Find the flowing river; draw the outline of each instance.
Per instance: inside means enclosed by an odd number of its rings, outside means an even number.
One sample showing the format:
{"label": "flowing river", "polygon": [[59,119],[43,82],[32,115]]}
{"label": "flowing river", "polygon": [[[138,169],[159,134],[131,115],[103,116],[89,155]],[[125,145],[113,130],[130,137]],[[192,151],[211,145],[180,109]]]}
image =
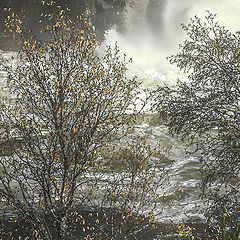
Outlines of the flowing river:
{"label": "flowing river", "polygon": [[[240,23],[239,15],[240,9],[240,0],[157,0],[153,1],[145,0],[132,0],[125,10],[126,24],[127,32],[123,33],[118,32],[115,28],[109,29],[105,34],[105,40],[101,46],[114,45],[116,41],[122,52],[132,59],[132,64],[129,65],[129,76],[136,75],[144,88],[154,89],[158,85],[166,84],[173,85],[178,79],[187,80],[187,75],[180,72],[176,67],[169,64],[166,57],[176,53],[179,45],[186,37],[183,32],[180,25],[187,22],[196,14],[203,19],[206,14],[206,10],[217,14],[217,19],[220,24],[224,25],[232,31],[237,31]],[[166,128],[155,117],[147,118],[142,124],[138,126],[139,131],[142,131],[150,135],[155,141],[160,140],[163,145],[171,148],[171,157],[176,163],[171,169],[171,185],[167,190],[167,202],[170,207],[165,210],[160,221],[172,220],[175,222],[191,218],[200,223],[204,218],[202,212],[204,204],[200,197],[200,191],[197,185],[201,178],[200,170],[200,164],[196,157],[185,155],[184,144],[176,138],[168,135]]]}
{"label": "flowing river", "polygon": [[[113,45],[117,42],[118,46],[120,47],[121,53],[125,53],[127,57],[132,58],[132,62],[129,66],[129,71],[128,73],[130,77],[136,75],[144,88],[154,89],[157,85],[166,84],[173,85],[178,78],[186,80],[187,76],[182,73],[174,66],[172,66],[167,62],[166,57],[172,54],[176,53],[178,44],[182,42],[185,37],[180,27],[180,23],[186,21],[195,14],[204,17],[205,10],[209,10],[214,13],[218,13],[217,18],[221,24],[226,25],[231,31],[236,31],[240,22],[239,14],[240,10],[240,4],[239,0],[159,0],[152,1],[148,0],[130,0],[125,10],[125,25],[127,30],[123,33],[114,28],[108,29],[105,34],[105,39],[101,45],[102,50],[107,45]],[[176,162],[171,168],[170,176],[170,184],[166,189],[166,195],[165,204],[169,206],[164,210],[160,221],[172,221],[177,222],[190,217],[198,222],[204,219],[202,212],[204,206],[203,202],[200,198],[200,191],[197,185],[201,177],[200,170],[200,164],[196,157],[186,155],[184,149],[184,144],[175,137],[169,135],[163,124],[153,115],[146,115],[146,119],[137,126],[137,131],[150,135],[153,145],[155,141],[160,141],[163,146],[171,148],[170,153],[170,158]],[[4,74],[0,71],[0,78],[4,79]],[[4,55],[10,55],[10,52],[3,52]],[[149,2],[156,4],[156,7]],[[1,86],[4,81],[0,81]]]}

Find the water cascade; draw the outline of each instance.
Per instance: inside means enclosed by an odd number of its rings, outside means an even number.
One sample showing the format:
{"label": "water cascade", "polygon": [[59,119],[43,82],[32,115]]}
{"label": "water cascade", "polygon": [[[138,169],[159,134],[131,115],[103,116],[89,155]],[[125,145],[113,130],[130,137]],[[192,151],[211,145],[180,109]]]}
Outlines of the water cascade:
{"label": "water cascade", "polygon": [[[178,78],[186,79],[186,75],[180,73],[178,69],[167,62],[166,57],[176,52],[178,46],[186,36],[181,30],[180,23],[188,21],[190,17],[196,14],[203,17],[207,9],[218,14],[217,18],[221,24],[225,25],[231,30],[236,31],[240,26],[240,20],[239,16],[240,8],[240,4],[239,0],[126,0],[123,16],[124,31],[119,31],[119,27],[114,27],[105,32],[105,41],[102,42],[102,49],[107,45],[113,45],[117,42],[122,53],[126,53],[127,57],[132,58],[132,63],[129,67],[129,75],[137,75],[139,81],[143,82],[143,87],[147,87],[154,88],[158,85],[165,83],[170,84],[174,84]],[[182,143],[176,139],[168,135],[166,129],[159,123],[154,123],[144,122],[135,129],[149,134],[152,140],[156,139],[161,141],[163,145],[172,147],[172,157],[176,162],[171,173],[175,177],[171,179],[172,184],[167,191],[166,198],[170,201],[177,198],[179,189],[183,189],[182,199],[180,204],[181,208],[177,205],[163,212],[162,221],[169,220],[180,220],[186,216],[200,217],[202,201],[199,198],[199,192],[196,187],[196,183],[200,178],[199,168],[200,164],[196,158],[185,155]],[[0,71],[0,77],[5,78],[4,74]],[[11,55],[7,52],[3,54]]]}
{"label": "water cascade", "polygon": [[[115,44],[117,42],[122,52],[133,59],[131,65],[129,65],[129,75],[137,75],[138,79],[143,83],[143,87],[147,87],[154,88],[158,85],[165,83],[170,85],[175,83],[178,78],[187,80],[187,76],[182,73],[175,67],[170,65],[166,59],[167,56],[176,53],[178,46],[186,37],[181,29],[180,24],[188,21],[196,14],[202,18],[206,15],[206,10],[217,14],[217,20],[232,31],[238,30],[240,23],[239,15],[240,9],[240,4],[239,0],[149,0],[129,0],[126,5],[125,12],[125,22],[127,31],[121,33],[115,28],[108,30],[105,35],[105,40],[102,46]],[[175,177],[172,180],[172,187],[169,188],[168,194],[168,199],[173,199],[177,196],[174,187],[180,183],[181,187],[184,191],[180,204],[181,208],[179,206],[173,207],[165,212],[162,220],[171,219],[177,221],[188,216],[197,217],[201,216],[202,203],[199,197],[200,191],[195,187],[200,178],[199,168],[200,164],[196,158],[184,155],[184,148],[181,142],[174,138],[168,136],[166,130],[161,124],[155,123],[152,125],[147,122],[138,127],[138,128],[161,141],[164,145],[172,147],[172,158],[176,159],[176,163],[171,174]]]}
{"label": "water cascade", "polygon": [[109,29],[105,34],[105,40],[102,46],[115,44],[116,41],[123,52],[128,56],[133,59],[133,63],[130,67],[130,73],[138,76],[139,80],[143,82],[144,86],[153,87],[164,82],[171,84],[175,82],[178,77],[184,77],[174,66],[170,66],[166,60],[167,56],[176,53],[179,44],[184,40],[185,36],[181,28],[180,24],[186,22],[196,14],[203,18],[207,10],[213,13],[217,13],[217,20],[231,30],[237,31],[240,21],[239,17],[240,5],[239,0],[151,0],[127,0],[124,13],[124,21],[126,31],[118,32],[117,27]]}

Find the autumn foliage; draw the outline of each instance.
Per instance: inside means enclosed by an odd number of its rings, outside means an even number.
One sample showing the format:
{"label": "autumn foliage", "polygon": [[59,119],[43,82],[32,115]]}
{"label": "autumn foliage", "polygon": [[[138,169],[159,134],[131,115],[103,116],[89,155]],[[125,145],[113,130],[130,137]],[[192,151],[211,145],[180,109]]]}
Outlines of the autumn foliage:
{"label": "autumn foliage", "polygon": [[[135,78],[129,79],[126,75],[128,61],[125,57],[121,58],[118,48],[109,48],[100,56],[93,28],[84,17],[78,17],[78,21],[72,21],[61,7],[55,6],[55,12],[41,15],[40,21],[45,23],[38,35],[24,27],[24,21],[10,10],[6,25],[11,35],[21,45],[21,51],[12,59],[3,59],[1,66],[7,74],[7,83],[5,88],[10,94],[1,101],[1,129],[0,186],[1,207],[5,212],[1,221],[2,235],[12,240],[21,237],[25,239],[122,239],[141,239],[153,229],[155,216],[159,215],[158,201],[166,175],[162,168],[161,161],[165,154],[157,148],[149,146],[144,138],[132,137],[136,118],[146,102],[139,100],[138,83]],[[12,154],[6,154],[3,147],[7,144]],[[136,108],[137,103],[140,108]]]}

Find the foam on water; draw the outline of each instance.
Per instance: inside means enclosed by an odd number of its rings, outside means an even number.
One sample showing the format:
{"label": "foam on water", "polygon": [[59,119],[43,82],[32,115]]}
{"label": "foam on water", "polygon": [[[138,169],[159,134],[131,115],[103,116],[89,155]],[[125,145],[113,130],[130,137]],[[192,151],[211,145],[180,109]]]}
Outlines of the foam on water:
{"label": "foam on water", "polygon": [[[188,22],[190,18],[197,14],[203,19],[206,14],[206,10],[217,14],[217,19],[221,25],[225,25],[229,29],[234,32],[240,29],[240,20],[239,16],[240,8],[240,0],[166,0],[167,2],[163,12],[158,12],[163,16],[159,16],[162,20],[163,27],[157,32],[153,31],[146,20],[142,20],[132,25],[128,32],[122,33],[113,28],[106,32],[105,36],[105,40],[102,44],[102,48],[106,45],[113,45],[117,42],[120,48],[121,52],[127,55],[127,57],[132,58],[132,63],[129,67],[129,75],[137,75],[138,79],[143,82],[143,87],[152,87],[166,83],[171,85],[176,83],[177,78],[186,80],[187,76],[180,72],[176,67],[169,64],[166,57],[176,53],[178,46],[186,37],[180,26],[181,22]],[[160,221],[171,220],[177,221],[190,216],[197,219],[203,218],[202,211],[204,207],[203,202],[200,198],[200,190],[196,188],[196,184],[201,178],[199,170],[201,164],[197,159],[184,154],[184,147],[181,142],[167,134],[167,130],[157,124],[153,126],[143,124],[137,127],[154,138],[160,140],[162,144],[172,147],[171,157],[176,163],[171,170],[171,183],[166,192],[167,199],[163,201],[170,202],[178,197],[178,187],[183,190],[182,198],[180,202],[176,201],[176,205],[173,204],[172,208],[164,210]],[[137,16],[132,13],[128,18],[128,23],[131,19],[131,16]]]}
{"label": "foam on water", "polygon": [[[240,8],[240,0],[167,0],[164,11],[159,12],[159,19],[162,19],[163,24],[162,28],[154,32],[141,11],[143,19],[136,21],[136,14],[128,10],[126,14],[129,12],[127,23],[130,27],[128,32],[120,33],[114,28],[107,31],[105,35],[105,40],[102,44],[102,46],[118,44],[122,53],[125,53],[128,57],[133,59],[131,65],[129,65],[129,75],[137,75],[138,79],[142,82],[145,87],[154,87],[163,83],[173,84],[176,82],[177,78],[186,79],[186,75],[183,75],[175,66],[171,66],[166,59],[166,57],[176,53],[178,46],[184,39],[186,37],[180,26],[181,23],[189,21],[190,17],[197,15],[203,18],[206,14],[206,9],[213,13],[217,13],[217,20],[232,31],[236,31],[240,26],[240,20],[239,16]],[[145,7],[147,1],[143,1]],[[130,22],[133,17],[132,24]]]}
{"label": "foam on water", "polygon": [[[240,29],[240,20],[239,16],[240,8],[240,0],[161,0],[168,2],[163,12],[159,12],[164,27],[156,33],[152,30],[145,18],[140,21],[134,22],[128,32],[122,33],[113,28],[106,32],[105,36],[105,40],[102,44],[102,49],[107,45],[113,45],[117,42],[123,55],[124,52],[128,58],[132,58],[132,64],[129,65],[129,75],[137,75],[139,80],[142,81],[145,87],[153,87],[163,83],[174,84],[178,78],[186,79],[186,75],[182,74],[176,67],[169,64],[166,57],[176,52],[178,44],[182,42],[185,37],[180,27],[180,22],[186,21],[195,14],[204,17],[206,9],[218,14],[217,18],[221,24],[226,25],[230,30],[235,31]],[[172,158],[176,163],[172,169],[171,175],[174,176],[171,180],[171,184],[167,189],[166,196],[170,203],[172,199],[176,199],[179,192],[176,188],[181,183],[180,189],[184,190],[180,204],[174,205],[171,209],[167,208],[163,212],[162,218],[159,221],[172,220],[178,220],[187,216],[199,217],[202,206],[202,202],[199,197],[199,190],[195,187],[197,182],[200,178],[198,170],[200,165],[196,158],[186,157],[184,153],[184,146],[176,139],[171,137],[167,134],[167,130],[158,124],[151,126],[147,124],[143,124],[137,127],[145,133],[150,135],[152,138],[160,141],[165,145],[172,147]],[[136,18],[137,15],[132,12],[128,17],[127,21],[131,23],[131,18]],[[147,0],[141,0],[145,8]],[[0,71],[0,77],[5,78],[4,73]],[[11,57],[11,53],[4,52],[3,54]],[[139,3],[139,0],[134,1]]]}

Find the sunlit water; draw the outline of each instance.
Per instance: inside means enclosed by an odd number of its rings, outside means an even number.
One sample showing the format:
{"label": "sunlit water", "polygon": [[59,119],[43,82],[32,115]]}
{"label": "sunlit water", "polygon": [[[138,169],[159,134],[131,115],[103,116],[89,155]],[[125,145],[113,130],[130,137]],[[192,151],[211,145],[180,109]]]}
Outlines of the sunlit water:
{"label": "sunlit water", "polygon": [[[240,0],[169,0],[162,15],[163,28],[156,32],[153,31],[144,17],[144,12],[142,7],[138,23],[131,23],[131,18],[136,18],[138,13],[129,13],[126,9],[126,14],[129,28],[128,32],[120,33],[114,28],[107,30],[105,36],[105,40],[102,44],[101,49],[103,50],[106,45],[114,45],[116,41],[122,52],[132,59],[132,64],[129,65],[129,77],[136,75],[144,88],[149,88],[154,89],[157,85],[161,85],[165,83],[173,86],[177,79],[186,80],[187,76],[180,72],[175,66],[171,66],[166,59],[167,56],[176,53],[178,44],[185,38],[184,33],[181,32],[179,25],[181,21],[185,21],[195,14],[203,16],[206,9],[218,14],[218,19],[220,23],[225,25],[233,31],[237,30],[238,25],[240,21],[238,17],[240,6]],[[200,198],[200,191],[197,185],[201,178],[200,171],[200,164],[196,157],[186,155],[184,149],[184,144],[175,137],[170,136],[163,124],[156,120],[152,121],[147,118],[137,127],[137,131],[150,135],[152,143],[160,141],[164,147],[171,147],[170,158],[176,162],[171,168],[170,177],[170,185],[166,187],[165,194],[166,198],[162,202],[169,207],[164,208],[163,213],[159,221],[167,221],[172,220],[176,222],[190,217],[199,221],[204,218],[202,214],[203,202]],[[0,72],[0,78],[3,79],[6,77],[3,72]],[[4,56],[9,56],[13,53],[7,52],[3,52]],[[4,83],[4,81],[0,81],[0,88]],[[142,1],[145,7],[147,1]]]}

